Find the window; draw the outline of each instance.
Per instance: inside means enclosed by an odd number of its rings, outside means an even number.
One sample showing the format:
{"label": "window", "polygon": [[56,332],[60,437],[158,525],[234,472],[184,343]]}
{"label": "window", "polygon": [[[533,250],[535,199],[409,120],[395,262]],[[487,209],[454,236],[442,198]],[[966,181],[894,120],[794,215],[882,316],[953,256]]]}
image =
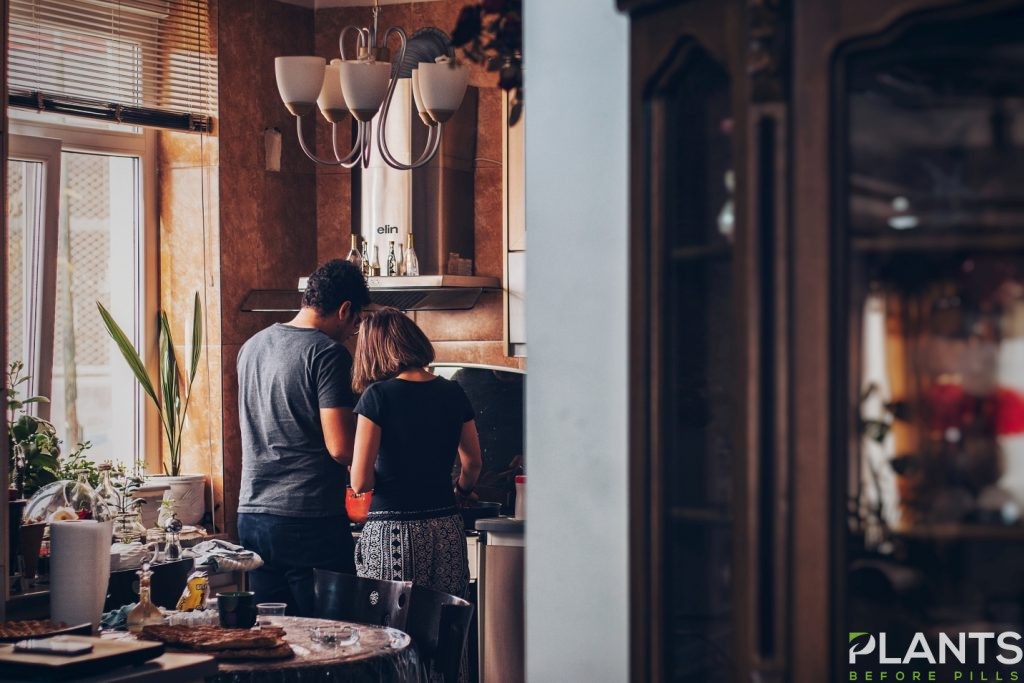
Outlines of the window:
{"label": "window", "polygon": [[96,309],[96,301],[106,306],[139,347],[142,343],[145,297],[145,249],[147,242],[144,181],[153,179],[146,171],[148,133],[87,133],[65,126],[22,126],[15,129],[34,136],[13,135],[8,165],[9,287],[8,355],[11,360],[23,360],[32,379],[28,391],[49,396],[52,403],[33,406],[39,415],[52,421],[64,443],[65,453],[78,442],[91,441],[90,459],[130,464],[142,455],[142,402],[134,378],[103,326]]}

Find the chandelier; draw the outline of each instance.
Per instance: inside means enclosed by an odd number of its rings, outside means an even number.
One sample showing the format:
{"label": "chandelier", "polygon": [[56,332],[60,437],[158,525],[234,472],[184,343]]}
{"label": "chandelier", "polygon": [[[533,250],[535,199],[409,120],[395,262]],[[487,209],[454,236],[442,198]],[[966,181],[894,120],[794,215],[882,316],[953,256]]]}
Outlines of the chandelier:
{"label": "chandelier", "polygon": [[[407,170],[418,168],[430,162],[440,147],[444,123],[450,119],[460,106],[468,84],[468,76],[465,68],[455,63],[447,35],[435,28],[422,29],[409,38],[401,27],[389,27],[378,44],[378,24],[379,6],[374,4],[371,27],[346,26],[338,36],[340,59],[334,59],[328,64],[324,58],[315,56],[284,56],[275,58],[275,75],[280,96],[286,107],[295,117],[299,144],[306,156],[318,164],[351,168],[360,163],[364,169],[369,166],[373,144],[374,120],[376,116],[376,143],[381,157],[392,169]],[[423,151],[417,159],[408,163],[398,160],[389,148],[386,137],[387,122],[398,81],[410,77],[413,99],[420,118],[428,129]],[[303,134],[303,118],[317,108],[332,127],[332,158],[321,159],[306,144]],[[338,148],[338,127],[347,114],[351,114],[356,123],[355,138],[350,154],[343,156]],[[356,58],[346,57],[345,39],[351,33],[356,35]],[[397,36],[400,44],[397,58],[392,62],[387,44],[391,36]]]}

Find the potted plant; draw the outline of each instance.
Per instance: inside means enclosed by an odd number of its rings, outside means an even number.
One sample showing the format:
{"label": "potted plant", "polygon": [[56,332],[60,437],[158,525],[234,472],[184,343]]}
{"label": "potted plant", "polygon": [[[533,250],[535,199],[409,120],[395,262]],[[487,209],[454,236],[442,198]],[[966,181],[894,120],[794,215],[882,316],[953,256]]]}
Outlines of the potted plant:
{"label": "potted plant", "polygon": [[12,361],[8,368],[6,389],[7,393],[8,433],[10,466],[9,471],[20,497],[27,498],[34,494],[36,490],[59,479],[60,440],[51,422],[27,413],[26,406],[37,403],[50,403],[45,396],[18,397],[19,386],[28,382],[31,376],[21,374],[25,365],[20,361]]}
{"label": "potted plant", "polygon": [[522,39],[522,0],[484,0],[463,6],[451,35],[451,46],[460,48],[466,58],[475,63],[485,66],[488,72],[498,72],[498,86],[509,93],[510,101],[508,120],[509,127],[515,125],[522,115],[524,99]]}
{"label": "potted plant", "polygon": [[43,519],[25,519],[23,513],[28,498],[44,487],[63,479],[75,479],[74,475],[66,476],[67,468],[86,462],[83,452],[92,446],[89,442],[78,444],[67,458],[61,458],[61,441],[53,424],[45,419],[30,414],[26,407],[32,404],[49,403],[48,398],[41,396],[19,397],[19,388],[30,380],[30,376],[22,374],[25,365],[20,361],[14,361],[9,364],[6,380],[8,421],[9,469],[17,499],[9,501],[11,525],[11,545],[23,559],[25,576],[34,577],[46,523]]}
{"label": "potted plant", "polygon": [[163,475],[149,478],[170,485],[169,495],[173,499],[176,512],[184,524],[196,524],[201,520],[205,511],[205,474],[182,474],[181,469],[182,436],[186,425],[187,412],[202,350],[202,309],[198,291],[194,298],[193,324],[191,338],[191,352],[187,372],[183,372],[174,350],[174,344],[166,312],[160,311],[158,318],[158,371],[156,380],[151,379],[140,354],[106,308],[97,301],[97,306],[105,326],[146,395],[151,399],[159,414],[161,429],[165,437],[167,448],[162,459]]}

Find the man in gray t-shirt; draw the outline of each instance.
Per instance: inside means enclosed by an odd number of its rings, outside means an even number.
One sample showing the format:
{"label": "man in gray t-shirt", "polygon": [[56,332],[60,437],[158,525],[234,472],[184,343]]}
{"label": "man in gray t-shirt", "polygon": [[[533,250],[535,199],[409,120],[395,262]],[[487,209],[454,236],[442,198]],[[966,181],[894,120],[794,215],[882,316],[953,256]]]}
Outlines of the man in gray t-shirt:
{"label": "man in gray t-shirt", "polygon": [[300,312],[291,321],[266,328],[247,341],[238,354],[239,412],[243,459],[238,521],[240,543],[261,555],[266,564],[250,575],[257,602],[288,602],[290,614],[312,616],[314,609],[313,568],[354,573],[354,547],[344,507],[346,467],[351,461],[355,424],[352,409],[357,401],[351,389],[351,355],[341,344],[358,330],[360,311],[370,302],[366,282],[359,269],[348,261],[336,260],[326,263],[310,276]]}

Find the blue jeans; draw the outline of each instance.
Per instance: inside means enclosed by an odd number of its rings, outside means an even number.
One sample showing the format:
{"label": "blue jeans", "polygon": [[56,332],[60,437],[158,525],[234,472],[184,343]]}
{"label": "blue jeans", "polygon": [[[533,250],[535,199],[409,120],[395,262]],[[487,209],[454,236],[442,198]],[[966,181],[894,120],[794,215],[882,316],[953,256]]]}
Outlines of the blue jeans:
{"label": "blue jeans", "polygon": [[315,602],[313,569],[317,568],[354,574],[354,545],[347,517],[343,515],[322,518],[288,517],[268,514],[240,513],[238,517],[239,542],[242,546],[259,554],[265,564],[249,574],[250,583],[257,602],[283,602],[288,604],[288,614],[299,616],[315,616]]}

